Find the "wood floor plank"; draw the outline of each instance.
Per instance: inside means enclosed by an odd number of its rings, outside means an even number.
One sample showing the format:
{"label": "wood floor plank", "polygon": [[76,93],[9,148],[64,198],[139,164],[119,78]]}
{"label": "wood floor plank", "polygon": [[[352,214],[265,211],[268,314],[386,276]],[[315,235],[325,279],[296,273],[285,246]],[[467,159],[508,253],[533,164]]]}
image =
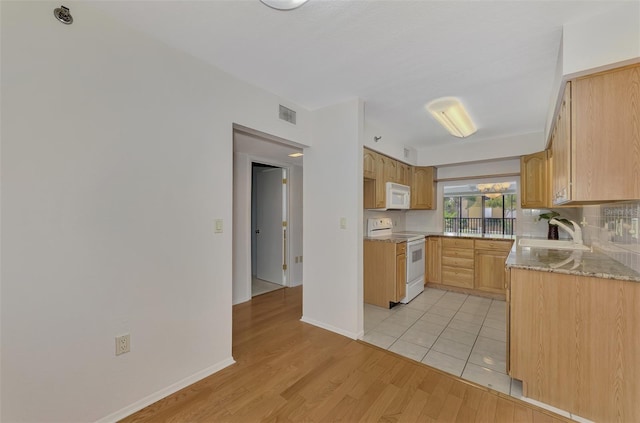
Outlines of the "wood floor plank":
{"label": "wood floor plank", "polygon": [[355,341],[300,321],[301,313],[302,287],[284,289],[261,295],[248,302],[233,307],[233,355],[236,363],[126,418],[123,422],[204,423],[233,422],[315,422],[343,421],[418,422],[423,423],[447,421],[470,422],[494,422],[507,421],[555,423],[567,420],[529,404],[462,380],[427,366],[359,341]]}

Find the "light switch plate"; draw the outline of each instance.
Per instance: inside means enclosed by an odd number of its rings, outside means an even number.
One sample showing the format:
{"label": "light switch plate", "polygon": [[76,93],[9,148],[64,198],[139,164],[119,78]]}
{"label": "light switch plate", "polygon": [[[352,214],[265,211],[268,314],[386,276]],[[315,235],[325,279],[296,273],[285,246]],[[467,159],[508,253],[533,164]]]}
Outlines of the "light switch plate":
{"label": "light switch plate", "polygon": [[221,219],[215,219],[214,224],[215,226],[214,233],[223,233],[223,220]]}
{"label": "light switch plate", "polygon": [[343,217],[341,218],[340,219],[340,228],[342,229],[346,229],[347,223],[347,219]]}

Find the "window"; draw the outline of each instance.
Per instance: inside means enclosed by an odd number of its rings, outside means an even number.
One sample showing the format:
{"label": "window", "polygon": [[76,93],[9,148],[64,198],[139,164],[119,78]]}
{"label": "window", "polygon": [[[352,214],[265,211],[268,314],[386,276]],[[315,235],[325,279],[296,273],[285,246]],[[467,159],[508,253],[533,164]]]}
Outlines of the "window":
{"label": "window", "polygon": [[515,190],[515,181],[512,185],[514,189],[506,189],[504,193],[491,192],[477,193],[473,193],[475,185],[460,187],[445,187],[444,195],[444,233],[494,235],[514,235],[516,231],[516,221],[517,197],[515,193],[507,191]]}

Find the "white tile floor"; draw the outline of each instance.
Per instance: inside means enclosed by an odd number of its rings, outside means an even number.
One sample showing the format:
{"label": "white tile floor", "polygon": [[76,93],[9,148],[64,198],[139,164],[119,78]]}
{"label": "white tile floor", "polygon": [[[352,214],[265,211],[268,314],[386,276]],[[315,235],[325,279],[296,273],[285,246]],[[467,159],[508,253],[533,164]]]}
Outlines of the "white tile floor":
{"label": "white tile floor", "polygon": [[[406,305],[399,304],[392,309],[386,309],[367,304],[364,305],[364,341],[460,377],[527,401],[534,402],[522,396],[522,383],[506,375],[506,302],[502,301],[436,289],[427,288],[424,292]],[[580,419],[564,411],[555,409],[545,404],[534,403],[569,418]]]}

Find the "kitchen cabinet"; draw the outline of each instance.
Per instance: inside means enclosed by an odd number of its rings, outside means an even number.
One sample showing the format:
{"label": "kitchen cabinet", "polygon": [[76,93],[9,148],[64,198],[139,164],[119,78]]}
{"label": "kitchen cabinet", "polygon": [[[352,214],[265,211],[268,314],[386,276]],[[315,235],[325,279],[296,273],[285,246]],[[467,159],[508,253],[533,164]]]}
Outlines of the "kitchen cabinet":
{"label": "kitchen cabinet", "polygon": [[398,162],[390,157],[383,156],[382,160],[384,172],[384,179],[385,183],[388,182],[398,183],[397,177],[398,169]]}
{"label": "kitchen cabinet", "polygon": [[426,282],[438,284],[442,287],[462,288],[466,292],[500,298],[506,294],[507,282],[507,274],[505,268],[505,263],[513,244],[513,240],[485,239],[476,239],[430,236],[427,239]]}
{"label": "kitchen cabinet", "polygon": [[363,205],[365,209],[369,209],[384,208],[386,201],[386,194],[384,168],[387,158],[383,155],[365,148],[363,150]]}
{"label": "kitchen cabinet", "polygon": [[640,125],[638,121],[640,110],[640,63],[574,79],[567,83],[552,135],[551,147],[553,166],[553,205],[559,205],[567,203],[582,204],[586,203],[640,199],[640,145]]}
{"label": "kitchen cabinet", "polygon": [[376,172],[377,158],[378,154],[376,152],[363,148],[363,177],[366,179],[376,179]]}
{"label": "kitchen cabinet", "polygon": [[441,272],[442,284],[465,288],[473,289],[474,285],[474,251],[473,247],[474,243],[473,239],[450,238],[442,238]]}
{"label": "kitchen cabinet", "polygon": [[512,245],[511,241],[475,240],[474,247],[475,260],[474,267],[474,289],[493,293],[504,294],[506,289],[505,270],[505,263]]}
{"label": "kitchen cabinet", "polygon": [[373,241],[364,240],[364,302],[386,308],[389,308],[391,304],[399,302],[406,294],[406,242],[398,243],[379,241]]}
{"label": "kitchen cabinet", "polygon": [[525,396],[545,403],[593,421],[640,422],[640,389],[637,384],[640,379],[640,341],[638,335],[640,331],[640,283],[636,282],[512,268],[510,285],[509,372],[512,377],[523,381],[523,392]]}
{"label": "kitchen cabinet", "polygon": [[520,157],[521,189],[521,208],[547,208],[551,206],[549,193],[550,189],[550,170],[549,155],[547,150],[536,153]]}
{"label": "kitchen cabinet", "polygon": [[386,204],[386,182],[392,182],[410,186],[412,166],[409,165],[368,149],[364,147],[363,152],[363,201],[365,209],[369,209],[384,208]]}
{"label": "kitchen cabinet", "polygon": [[433,210],[437,208],[436,191],[436,167],[412,167],[411,172],[411,209],[416,209]]}
{"label": "kitchen cabinet", "polygon": [[397,183],[405,185],[410,185],[411,183],[410,178],[411,180],[411,166],[401,162],[398,162],[397,167],[397,172],[396,179]]}
{"label": "kitchen cabinet", "polygon": [[567,82],[562,99],[561,105],[556,119],[552,134],[551,153],[553,162],[552,187],[552,201],[553,205],[559,205],[571,200],[572,196],[571,187],[571,165],[572,159],[571,152],[572,136],[571,126],[571,90],[572,82]]}
{"label": "kitchen cabinet", "polygon": [[427,237],[426,242],[426,261],[425,259],[426,267],[425,272],[426,278],[426,282],[433,283],[441,283],[441,253],[442,255],[441,241],[441,237]]}

